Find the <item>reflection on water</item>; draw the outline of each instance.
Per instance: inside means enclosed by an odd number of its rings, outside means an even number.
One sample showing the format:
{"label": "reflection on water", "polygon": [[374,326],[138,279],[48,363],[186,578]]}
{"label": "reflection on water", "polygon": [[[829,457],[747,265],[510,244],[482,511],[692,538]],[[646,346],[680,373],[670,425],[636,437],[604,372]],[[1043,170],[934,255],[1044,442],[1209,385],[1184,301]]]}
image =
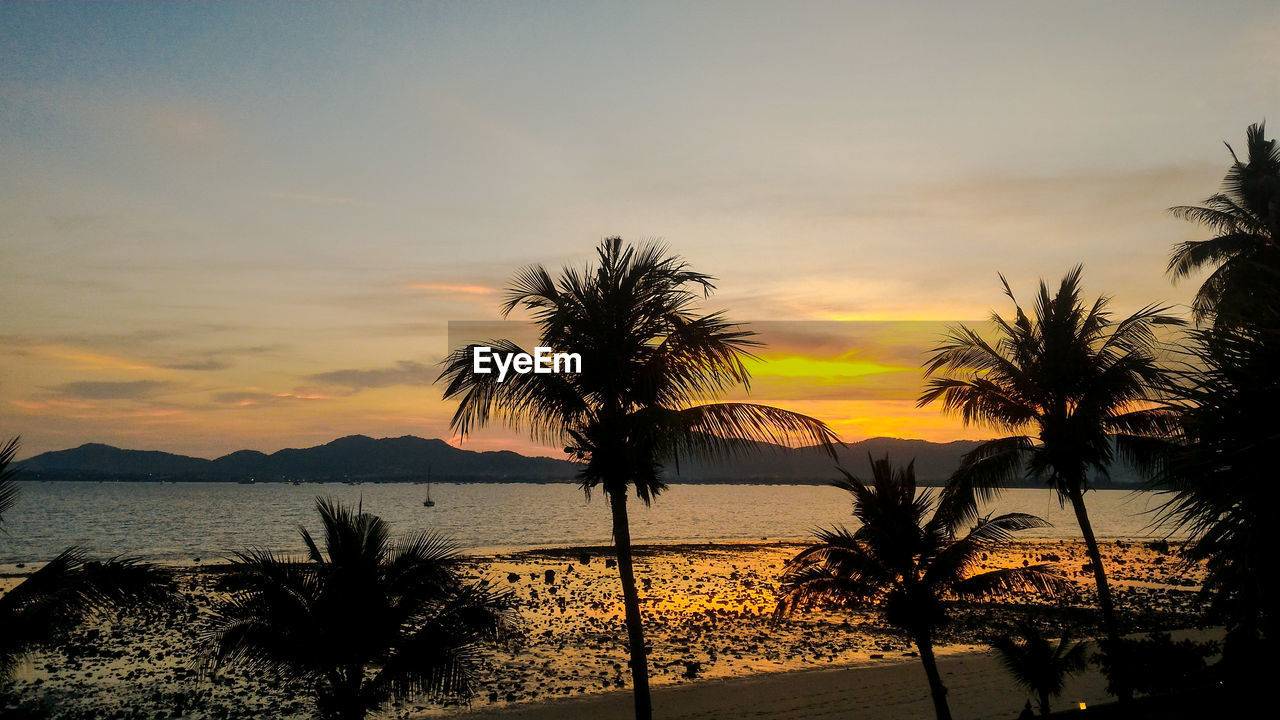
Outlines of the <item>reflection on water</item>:
{"label": "reflection on water", "polygon": [[[19,502],[6,516],[7,533],[0,535],[0,566],[45,560],[64,547],[77,543],[98,555],[128,553],[168,562],[210,561],[249,545],[300,553],[298,524],[315,525],[313,497],[327,494],[351,503],[363,500],[364,508],[392,522],[395,533],[430,527],[448,534],[469,550],[608,544],[611,540],[607,503],[597,494],[589,504],[577,486],[569,484],[432,484],[433,508],[423,508],[424,486],[409,484],[320,485],[196,483],[128,483],[20,482]],[[775,485],[687,485],[671,487],[649,510],[633,500],[630,516],[634,543],[654,543],[805,538],[815,527],[850,522],[848,494],[830,487]],[[1147,537],[1161,534],[1151,527],[1159,496],[1116,490],[1089,492],[1087,499],[1095,532],[1102,538]],[[1058,538],[1079,536],[1074,517],[1048,490],[1012,489],[986,512],[1024,511],[1044,516],[1054,527],[1020,533],[1020,537]]]}

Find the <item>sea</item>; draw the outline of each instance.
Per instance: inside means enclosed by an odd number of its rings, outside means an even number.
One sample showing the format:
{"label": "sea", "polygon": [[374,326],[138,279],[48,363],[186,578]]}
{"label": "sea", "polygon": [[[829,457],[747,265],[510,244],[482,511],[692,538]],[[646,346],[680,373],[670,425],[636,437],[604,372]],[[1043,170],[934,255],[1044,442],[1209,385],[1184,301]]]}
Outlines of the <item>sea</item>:
{"label": "sea", "polygon": [[[462,552],[481,555],[536,548],[606,545],[612,541],[608,503],[600,492],[589,498],[574,484],[501,483],[431,484],[432,507],[424,507],[428,487],[412,483],[360,484],[213,483],[49,482],[22,481],[16,506],[6,513],[0,535],[0,573],[47,560],[68,546],[79,546],[98,557],[130,555],[165,564],[217,563],[240,550],[252,548],[300,554],[299,525],[318,531],[315,498],[326,495],[387,519],[396,534],[431,529],[451,537]],[[854,528],[849,494],[833,487],[765,484],[673,485],[647,508],[633,497],[629,505],[633,544],[651,544],[803,541],[816,529],[842,525]],[[1155,523],[1163,496],[1148,492],[1097,489],[1085,495],[1092,523],[1098,538],[1151,540],[1168,537],[1168,531]],[[1018,533],[1019,538],[1051,539],[1080,537],[1074,514],[1049,489],[1010,489],[982,512],[1028,512],[1045,518],[1052,526]]]}

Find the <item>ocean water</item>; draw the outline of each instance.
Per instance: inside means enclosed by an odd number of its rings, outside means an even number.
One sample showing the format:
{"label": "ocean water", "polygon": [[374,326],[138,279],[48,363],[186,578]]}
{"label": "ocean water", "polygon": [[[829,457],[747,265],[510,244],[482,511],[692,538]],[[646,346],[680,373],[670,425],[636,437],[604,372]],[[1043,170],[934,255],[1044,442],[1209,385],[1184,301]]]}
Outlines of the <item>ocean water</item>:
{"label": "ocean water", "polygon": [[[298,524],[318,528],[313,500],[320,494],[355,503],[389,521],[396,533],[431,528],[451,536],[465,552],[483,553],[526,548],[608,544],[611,540],[609,510],[602,493],[595,493],[589,503],[579,488],[569,484],[433,484],[430,492],[437,506],[424,508],[425,486],[412,484],[290,484],[19,482],[20,496],[0,532],[0,571],[11,570],[16,563],[41,562],[69,545],[78,545],[99,556],[130,554],[165,563],[211,562],[248,547],[301,553]],[[673,486],[648,509],[634,499],[630,505],[633,543],[803,540],[818,526],[853,525],[848,494],[832,487],[754,484]],[[1166,535],[1152,524],[1161,497],[1147,492],[1100,490],[1086,495],[1093,527],[1100,538],[1152,538]],[[1073,514],[1046,489],[1007,490],[986,512],[1033,512],[1054,525],[1018,534],[1025,538],[1067,538],[1080,536]]]}

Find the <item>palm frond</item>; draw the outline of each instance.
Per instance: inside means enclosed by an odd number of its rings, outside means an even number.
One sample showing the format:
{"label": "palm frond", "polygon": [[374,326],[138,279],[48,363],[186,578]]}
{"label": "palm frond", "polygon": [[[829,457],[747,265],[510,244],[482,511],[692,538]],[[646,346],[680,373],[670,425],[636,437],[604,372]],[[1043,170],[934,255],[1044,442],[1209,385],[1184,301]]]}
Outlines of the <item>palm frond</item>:
{"label": "palm frond", "polygon": [[519,632],[518,618],[512,610],[515,600],[509,591],[496,591],[487,583],[480,581],[464,585],[444,602],[433,606],[421,620],[418,629],[404,638],[370,681],[370,694],[395,700],[421,695],[431,699],[458,698],[465,700],[474,695],[474,669],[480,659],[482,642],[504,640]]}
{"label": "palm frond", "polygon": [[981,597],[998,596],[1031,591],[1047,595],[1056,595],[1069,587],[1069,581],[1053,566],[1044,564],[995,570],[968,577],[949,586],[949,591],[959,597]]}
{"label": "palm frond", "polygon": [[15,436],[7,441],[0,449],[0,531],[3,531],[4,514],[11,509],[16,501],[18,492],[14,479],[17,473],[17,468],[10,466],[20,447],[20,437]]}
{"label": "palm frond", "polygon": [[[561,442],[566,427],[583,418],[587,410],[586,399],[567,374],[509,373],[501,383],[496,372],[474,373],[474,357],[481,344],[472,344],[452,352],[446,357],[440,379],[446,382],[443,399],[458,399],[459,403],[449,426],[464,437],[489,423],[494,414],[518,431],[527,428],[533,438],[540,441]],[[487,344],[495,356],[512,356],[526,352],[509,340],[493,340]]]}
{"label": "palm frond", "polygon": [[853,605],[869,603],[886,592],[892,580],[892,574],[875,558],[870,547],[843,527],[819,531],[816,544],[804,549],[788,562],[779,581],[779,598],[775,613],[775,617],[783,617],[805,609],[826,604]]}
{"label": "palm frond", "polygon": [[380,517],[319,497],[315,504],[324,532],[318,542],[305,532],[310,556],[304,560],[251,549],[235,554],[228,580],[232,593],[216,601],[207,633],[203,668],[207,673],[229,665],[308,685],[316,692],[317,706],[322,715],[356,707],[366,711],[375,710],[390,700],[423,693],[433,698],[465,699],[472,691],[471,674],[479,653],[479,643],[505,636],[514,628],[513,595],[463,576],[454,543],[428,530],[393,540]]}
{"label": "palm frond", "polygon": [[960,541],[955,539],[950,520],[927,516],[934,504],[931,492],[917,492],[912,464],[895,468],[889,458],[871,459],[872,477],[866,480],[841,469],[845,479],[834,484],[852,494],[854,515],[862,524],[853,532],[841,526],[815,532],[815,543],[801,550],[785,566],[780,580],[775,618],[817,606],[877,606],[891,625],[914,635],[929,634],[947,618],[944,597],[967,598],[1035,590],[1051,593],[1061,589],[1066,581],[1050,567],[1041,565],[974,574],[981,551],[1009,541],[1015,532],[1048,525],[1041,518],[1017,512],[983,519]]}
{"label": "palm frond", "polygon": [[761,346],[754,333],[724,319],[723,312],[691,318],[679,313],[670,313],[665,319],[667,326],[665,334],[657,344],[643,353],[649,356],[642,363],[633,391],[638,398],[650,399],[666,407],[676,407],[710,400],[737,386],[750,390],[750,375],[743,361],[755,357],[749,350]]}
{"label": "palm frond", "polygon": [[936,517],[952,531],[977,519],[981,505],[996,499],[1002,490],[1023,477],[1026,457],[1035,444],[1028,436],[1013,436],[985,442],[962,457],[960,467],[952,474],[940,496]]}
{"label": "palm frond", "polygon": [[0,634],[0,680],[4,680],[24,653],[62,637],[65,633],[94,615],[109,609],[169,602],[173,596],[172,578],[168,572],[134,558],[118,557],[102,561],[90,560],[81,549],[72,547],[65,550],[12,589],[0,597],[0,623],[6,631]]}
{"label": "palm frond", "polygon": [[937,553],[927,569],[927,580],[940,588],[944,588],[969,576],[979,563],[981,554],[995,546],[1009,542],[1013,539],[1013,533],[1029,529],[1051,527],[1050,523],[1037,516],[1024,513],[1009,513],[1000,516],[983,518],[962,538],[953,542]]}
{"label": "palm frond", "polygon": [[1003,665],[1017,685],[1039,696],[1050,698],[1058,696],[1064,688],[1067,678],[1086,668],[1089,642],[1076,642],[1069,633],[1064,634],[1055,645],[1034,625],[1025,621],[1018,624],[1014,634],[997,636],[990,641],[991,646],[997,650]]}
{"label": "palm frond", "polygon": [[676,410],[652,407],[637,412],[663,439],[658,447],[670,448],[671,456],[718,457],[731,456],[758,449],[753,443],[765,443],[786,448],[802,448],[817,447],[834,459],[836,445],[841,444],[835,433],[822,422],[806,415],[774,407],[749,403],[712,403]]}

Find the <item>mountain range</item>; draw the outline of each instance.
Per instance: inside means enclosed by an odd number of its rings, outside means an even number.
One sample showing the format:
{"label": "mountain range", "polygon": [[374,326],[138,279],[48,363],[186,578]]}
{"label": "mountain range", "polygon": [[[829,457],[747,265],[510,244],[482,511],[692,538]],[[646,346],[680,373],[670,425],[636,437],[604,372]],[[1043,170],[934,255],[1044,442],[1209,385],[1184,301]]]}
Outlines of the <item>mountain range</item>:
{"label": "mountain range", "polygon": [[[477,452],[457,448],[441,440],[408,436],[376,439],[356,434],[308,449],[285,449],[270,454],[244,449],[212,460],[156,451],[129,450],[96,443],[40,454],[16,464],[25,480],[70,480],[271,482],[300,481],[406,482],[426,479],[443,482],[573,482],[579,466],[559,459],[526,456],[510,451]],[[715,460],[690,460],[668,470],[670,483],[713,483],[758,482],[820,484],[838,478],[837,464],[860,476],[868,472],[867,458],[888,455],[897,463],[914,459],[917,478],[924,485],[941,485],[958,465],[962,455],[978,445],[978,441],[933,442],[891,438],[874,438],[850,444],[838,450],[838,462],[815,448],[794,450],[761,443],[733,457]],[[1098,486],[1132,487],[1140,480],[1131,467],[1114,467],[1110,481],[1096,480]]]}

